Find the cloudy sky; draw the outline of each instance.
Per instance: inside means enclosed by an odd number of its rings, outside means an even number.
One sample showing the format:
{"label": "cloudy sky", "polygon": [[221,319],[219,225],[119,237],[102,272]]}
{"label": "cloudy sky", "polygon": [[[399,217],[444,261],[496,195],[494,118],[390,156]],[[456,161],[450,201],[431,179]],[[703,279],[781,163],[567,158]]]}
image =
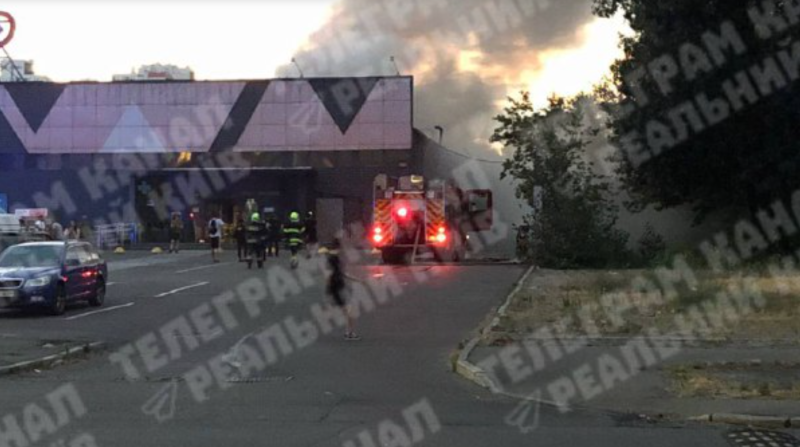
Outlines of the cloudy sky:
{"label": "cloudy sky", "polygon": [[625,29],[622,20],[602,20],[591,16],[591,0],[327,0],[259,1],[229,0],[224,2],[176,0],[100,1],[9,0],[0,7],[16,17],[17,37],[7,48],[14,58],[34,60],[36,72],[57,81],[90,80],[105,81],[142,64],[169,63],[193,68],[198,79],[247,79],[298,75],[290,60],[295,57],[307,76],[409,74],[416,76],[416,126],[426,131],[439,124],[447,129],[447,144],[468,153],[484,150],[493,125],[491,119],[500,109],[506,96],[528,88],[539,105],[552,93],[568,95],[588,89],[603,76],[618,54],[617,35]]}

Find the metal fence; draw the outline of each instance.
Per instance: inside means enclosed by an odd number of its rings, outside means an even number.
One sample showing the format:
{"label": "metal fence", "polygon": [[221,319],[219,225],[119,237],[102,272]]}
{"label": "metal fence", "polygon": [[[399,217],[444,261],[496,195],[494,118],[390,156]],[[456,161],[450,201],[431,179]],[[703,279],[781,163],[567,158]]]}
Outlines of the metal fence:
{"label": "metal fence", "polygon": [[112,247],[131,245],[139,242],[139,234],[138,225],[134,223],[119,223],[117,224],[99,225],[95,227],[96,246],[101,249]]}

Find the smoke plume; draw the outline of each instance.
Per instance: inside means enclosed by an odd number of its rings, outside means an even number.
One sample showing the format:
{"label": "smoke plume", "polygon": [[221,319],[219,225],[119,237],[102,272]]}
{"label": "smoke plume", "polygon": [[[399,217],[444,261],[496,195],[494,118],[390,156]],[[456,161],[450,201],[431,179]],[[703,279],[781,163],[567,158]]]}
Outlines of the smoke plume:
{"label": "smoke plume", "polygon": [[[415,75],[415,126],[429,134],[437,124],[446,130],[445,145],[470,155],[486,157],[494,124],[492,119],[500,110],[507,95],[527,87],[525,76],[542,70],[538,55],[545,51],[574,48],[580,43],[578,30],[593,19],[589,0],[343,0],[335,6],[330,21],[314,34],[295,57],[307,76],[360,76],[410,74]],[[291,64],[278,69],[278,76],[292,77],[298,74]],[[392,56],[395,60],[397,70],[391,61]]]}

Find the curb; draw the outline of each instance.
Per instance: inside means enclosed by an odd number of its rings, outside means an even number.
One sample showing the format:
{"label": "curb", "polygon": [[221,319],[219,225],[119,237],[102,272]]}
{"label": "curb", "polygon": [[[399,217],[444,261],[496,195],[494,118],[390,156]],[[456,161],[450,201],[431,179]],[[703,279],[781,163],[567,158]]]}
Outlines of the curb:
{"label": "curb", "polygon": [[765,428],[795,428],[800,427],[800,417],[786,416],[763,416],[734,413],[717,413],[688,418],[688,420],[695,422],[732,425],[738,425]]}
{"label": "curb", "polygon": [[505,394],[501,388],[495,383],[484,370],[472,363],[468,359],[484,335],[498,327],[500,322],[500,318],[506,315],[509,304],[525,283],[532,272],[536,270],[536,266],[531,266],[527,270],[520,278],[513,289],[506,298],[503,304],[498,310],[491,323],[479,331],[478,335],[472,338],[458,353],[458,357],[455,365],[454,372],[460,376],[474,383],[483,388],[488,389],[496,394]]}
{"label": "curb", "polygon": [[[496,330],[499,326],[502,318],[506,317],[511,301],[522,288],[532,273],[538,269],[534,266],[530,266],[527,270],[517,282],[515,288],[510,292],[502,306],[498,310],[495,316],[492,320],[490,324],[481,331],[481,335],[485,335]],[[476,339],[480,339],[479,335]],[[474,348],[473,344],[472,348]]]}
{"label": "curb", "polygon": [[[501,319],[507,315],[507,310],[513,298],[521,289],[531,274],[537,269],[532,265],[517,282],[516,286],[507,297],[503,305],[499,308],[491,322],[486,326],[459,351],[454,371],[459,376],[497,395],[519,400],[537,403],[563,409],[558,403],[530,396],[523,396],[505,391],[482,369],[469,361],[469,357],[480,342],[483,336],[491,332],[498,327]],[[683,421],[715,424],[736,425],[763,428],[800,428],[800,416],[765,416],[731,413],[716,413],[698,416],[685,416],[676,418]],[[586,409],[605,412],[611,414],[627,414],[616,410],[606,409],[577,405],[571,405],[569,409]],[[636,413],[643,418],[657,419],[652,415]],[[668,340],[674,342],[678,340]]]}
{"label": "curb", "polygon": [[106,342],[92,342],[66,349],[58,354],[54,354],[37,359],[25,361],[6,366],[0,367],[0,376],[15,374],[33,369],[43,368],[47,368],[64,361],[81,355],[100,350],[106,346]]}

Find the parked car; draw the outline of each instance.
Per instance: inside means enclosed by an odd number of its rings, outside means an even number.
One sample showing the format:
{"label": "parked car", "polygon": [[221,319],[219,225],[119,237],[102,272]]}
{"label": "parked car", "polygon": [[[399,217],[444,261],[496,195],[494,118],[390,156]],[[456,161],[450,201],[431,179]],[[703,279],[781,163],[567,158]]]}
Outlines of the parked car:
{"label": "parked car", "polygon": [[53,315],[60,315],[64,313],[68,304],[78,301],[85,301],[94,306],[102,306],[105,300],[108,271],[106,263],[99,255],[92,245],[85,242],[70,241],[66,242],[35,242],[13,245],[0,254],[0,309],[42,309]]}
{"label": "parked car", "polygon": [[12,214],[0,214],[0,233],[11,233],[16,234],[22,232],[22,228],[18,217]]}

